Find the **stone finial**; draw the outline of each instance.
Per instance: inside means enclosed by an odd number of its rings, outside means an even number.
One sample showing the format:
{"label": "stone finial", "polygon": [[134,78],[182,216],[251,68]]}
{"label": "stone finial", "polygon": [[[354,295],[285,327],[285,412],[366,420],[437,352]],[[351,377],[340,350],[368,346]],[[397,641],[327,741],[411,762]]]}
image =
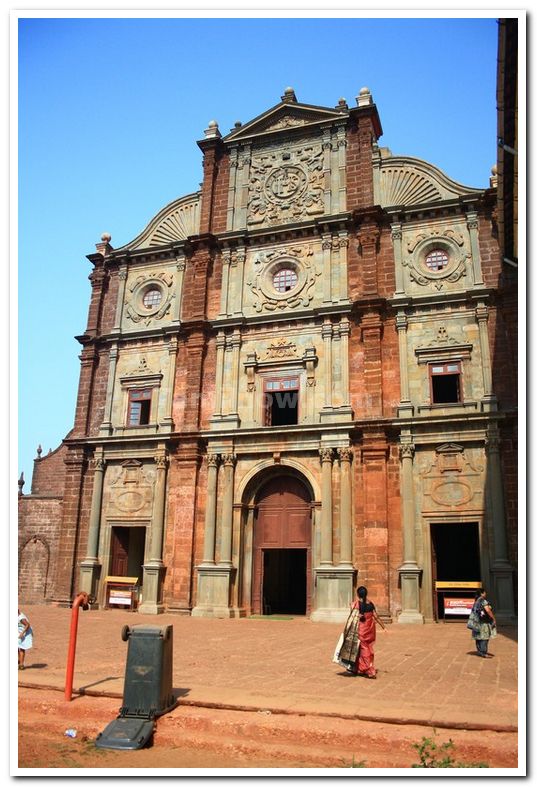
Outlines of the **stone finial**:
{"label": "stone finial", "polygon": [[18,486],[19,492],[18,490],[18,495],[21,496],[23,495],[23,487],[25,482],[24,479],[24,474],[22,471],[20,477],[18,480]]}
{"label": "stone finial", "polygon": [[356,102],[359,107],[364,106],[368,106],[373,103],[372,99],[372,95],[368,87],[362,87],[359,92],[358,96],[356,96]]}
{"label": "stone finial", "polygon": [[110,233],[103,232],[101,236],[101,241],[94,245],[96,245],[97,252],[105,256],[112,250],[110,243],[112,237]]}
{"label": "stone finial", "polygon": [[237,129],[242,127],[242,122],[240,120],[236,120],[234,124],[234,128]]}
{"label": "stone finial", "polygon": [[221,138],[221,134],[216,120],[209,121],[207,129],[205,129],[204,134],[206,139]]}
{"label": "stone finial", "polygon": [[292,87],[286,87],[284,93],[284,95],[280,97],[282,102],[291,103],[297,103],[296,93]]}
{"label": "stone finial", "polygon": [[493,188],[497,187],[498,181],[498,177],[497,175],[498,169],[496,164],[492,166],[490,180],[489,178],[490,187]]}
{"label": "stone finial", "polygon": [[339,110],[340,110],[344,111],[348,109],[348,105],[345,98],[341,97],[342,98],[339,98],[338,102],[335,108]]}
{"label": "stone finial", "polygon": [[37,458],[39,459],[41,458],[42,450],[42,446],[39,444],[37,448]]}

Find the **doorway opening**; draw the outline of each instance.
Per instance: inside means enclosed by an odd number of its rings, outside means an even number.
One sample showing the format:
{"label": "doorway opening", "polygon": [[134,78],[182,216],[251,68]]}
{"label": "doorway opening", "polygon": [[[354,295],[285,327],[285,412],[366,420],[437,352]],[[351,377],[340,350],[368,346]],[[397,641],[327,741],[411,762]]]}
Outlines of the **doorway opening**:
{"label": "doorway opening", "polygon": [[264,549],[263,554],[263,614],[270,614],[279,613],[288,614],[305,615],[307,606],[307,549]]}
{"label": "doorway opening", "polygon": [[134,527],[122,526],[112,527],[111,562],[111,575],[119,577],[137,577],[139,587],[142,583],[146,528],[139,526]]}
{"label": "doorway opening", "polygon": [[460,619],[467,616],[477,588],[481,582],[479,538],[478,522],[469,523],[431,523],[431,533],[434,605],[437,619]]}

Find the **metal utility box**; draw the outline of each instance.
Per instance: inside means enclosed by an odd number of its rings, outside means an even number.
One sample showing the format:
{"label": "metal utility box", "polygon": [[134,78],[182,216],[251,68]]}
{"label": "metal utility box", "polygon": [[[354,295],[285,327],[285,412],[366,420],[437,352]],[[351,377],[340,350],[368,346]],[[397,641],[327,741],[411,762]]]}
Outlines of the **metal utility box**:
{"label": "metal utility box", "polygon": [[140,625],[134,627],[124,626],[121,635],[123,640],[128,642],[128,648],[123,697],[123,704],[118,718],[109,724],[96,740],[96,746],[100,748],[129,749],[142,748],[150,739],[153,731],[154,719],[172,709],[177,702],[173,694],[172,674],[173,668],[173,625],[159,627]]}

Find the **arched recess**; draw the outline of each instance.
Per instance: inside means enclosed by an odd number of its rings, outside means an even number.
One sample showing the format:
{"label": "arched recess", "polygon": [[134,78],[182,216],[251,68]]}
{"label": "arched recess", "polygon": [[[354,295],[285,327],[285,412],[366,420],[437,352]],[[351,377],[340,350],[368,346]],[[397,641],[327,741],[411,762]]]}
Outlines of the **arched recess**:
{"label": "arched recess", "polygon": [[257,468],[257,472],[243,481],[242,490],[243,532],[244,536],[243,545],[242,605],[256,614],[309,614],[311,607],[312,587],[312,553],[314,504],[315,500],[313,487],[306,475],[289,463],[276,465],[267,463],[264,468]]}
{"label": "arched recess", "polygon": [[48,544],[38,536],[33,536],[25,543],[20,551],[19,560],[19,603],[36,604],[43,603],[46,599],[50,559],[50,550]]}

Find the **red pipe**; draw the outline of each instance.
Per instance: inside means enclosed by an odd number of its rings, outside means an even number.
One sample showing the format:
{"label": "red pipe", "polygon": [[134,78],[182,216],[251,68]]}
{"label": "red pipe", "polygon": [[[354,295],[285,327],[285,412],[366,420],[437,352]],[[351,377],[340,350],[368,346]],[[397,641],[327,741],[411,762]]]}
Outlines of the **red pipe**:
{"label": "red pipe", "polygon": [[79,608],[82,605],[85,610],[89,605],[89,595],[85,592],[81,592],[76,597],[72,606],[72,611],[69,646],[67,661],[67,667],[65,689],[65,700],[71,701],[72,697],[72,692],[76,644],[78,622]]}

